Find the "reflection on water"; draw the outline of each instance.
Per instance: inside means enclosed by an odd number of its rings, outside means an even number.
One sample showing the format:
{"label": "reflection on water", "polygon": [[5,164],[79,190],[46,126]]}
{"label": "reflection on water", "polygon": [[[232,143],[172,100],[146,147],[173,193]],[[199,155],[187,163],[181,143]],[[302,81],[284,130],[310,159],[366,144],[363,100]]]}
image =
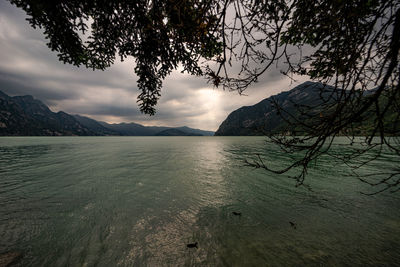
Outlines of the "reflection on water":
{"label": "reflection on water", "polygon": [[[336,166],[327,159],[322,159],[307,178],[314,191],[294,187],[294,182],[285,175],[277,176],[243,166],[243,159],[260,152],[271,165],[282,166],[287,163],[289,157],[270,147],[266,147],[263,138],[255,137],[87,137],[83,138],[69,137],[51,138],[0,138],[0,253],[15,251],[23,253],[19,266],[115,266],[217,266],[360,265],[394,265],[400,260],[400,222],[399,195],[386,193],[377,196],[367,197],[357,193],[366,186],[348,176],[348,170],[343,166]],[[390,161],[390,154],[372,167],[379,171],[380,166],[393,167],[396,163]],[[186,244],[198,241],[198,249],[188,249]],[[338,146],[333,148],[341,152],[344,148]],[[241,216],[232,215],[234,211],[241,212]],[[296,224],[296,230],[290,224],[290,220]]]}

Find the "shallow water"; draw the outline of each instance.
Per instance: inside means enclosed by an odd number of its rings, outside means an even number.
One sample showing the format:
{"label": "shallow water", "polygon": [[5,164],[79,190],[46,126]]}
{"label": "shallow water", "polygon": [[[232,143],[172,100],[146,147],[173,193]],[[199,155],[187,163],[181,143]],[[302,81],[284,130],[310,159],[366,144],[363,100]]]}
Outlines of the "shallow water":
{"label": "shallow water", "polygon": [[[379,265],[394,266],[400,262],[400,195],[387,193],[371,196],[363,196],[359,191],[369,191],[368,187],[349,175],[349,168],[324,157],[310,171],[307,180],[312,188],[312,192],[303,187],[296,187],[288,175],[277,175],[243,166],[243,159],[252,157],[259,152],[271,166],[284,166],[290,157],[264,143],[263,137],[10,137],[0,138],[0,253],[11,251],[21,252],[23,256],[17,265],[22,266],[319,266],[374,266]],[[388,153],[364,171],[380,171],[397,165]],[[185,244],[198,241],[198,248],[188,249]],[[344,148],[338,145],[332,148],[340,153]],[[233,211],[242,212],[241,216],[232,215]],[[289,220],[296,224],[296,229],[290,226]]]}

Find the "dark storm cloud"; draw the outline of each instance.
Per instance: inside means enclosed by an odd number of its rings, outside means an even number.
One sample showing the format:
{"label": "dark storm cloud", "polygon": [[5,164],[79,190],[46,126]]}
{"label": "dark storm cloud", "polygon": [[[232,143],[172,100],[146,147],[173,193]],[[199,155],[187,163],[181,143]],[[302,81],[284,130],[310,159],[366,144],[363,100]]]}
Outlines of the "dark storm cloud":
{"label": "dark storm cloud", "polygon": [[76,110],[80,110],[80,114],[89,114],[103,116],[107,116],[111,114],[111,115],[121,117],[140,117],[141,114],[139,110],[133,104],[130,108],[129,106],[124,107],[113,105],[105,105],[101,106],[83,106],[79,108]]}
{"label": "dark storm cloud", "polygon": [[34,92],[35,97],[43,101],[45,104],[50,105],[56,101],[67,99],[75,99],[79,97],[77,93],[65,90],[59,91],[49,88],[39,87],[35,87],[37,77],[28,76],[23,74],[18,74],[0,71],[0,90],[7,94],[11,96],[20,95],[24,95],[30,92]]}
{"label": "dark storm cloud", "polygon": [[273,69],[261,77],[259,82],[244,92],[249,96],[240,96],[236,93],[214,89],[204,78],[192,76],[175,71],[165,80],[156,115],[151,117],[140,113],[136,100],[138,93],[134,71],[134,59],[129,59],[123,62],[117,62],[110,68],[105,71],[94,71],[84,68],[79,68],[59,62],[56,53],[51,51],[46,45],[42,30],[31,28],[26,20],[26,16],[23,11],[13,6],[8,1],[0,1],[0,90],[10,95],[32,95],[47,104],[54,111],[62,110],[69,113],[86,115],[93,118],[110,122],[133,121],[149,125],[163,125],[178,126],[187,125],[193,127],[211,130],[216,130],[220,124],[230,112],[244,105],[252,105],[269,96],[281,91],[290,89],[288,80],[283,78],[278,69]]}

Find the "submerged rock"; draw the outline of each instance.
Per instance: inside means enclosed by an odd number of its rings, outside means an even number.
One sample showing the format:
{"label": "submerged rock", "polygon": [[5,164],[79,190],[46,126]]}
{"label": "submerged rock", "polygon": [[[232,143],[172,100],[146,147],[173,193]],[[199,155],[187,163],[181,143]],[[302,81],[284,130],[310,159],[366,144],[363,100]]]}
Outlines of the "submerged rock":
{"label": "submerged rock", "polygon": [[194,242],[196,243],[191,243],[187,244],[187,247],[190,248],[198,248],[197,244],[198,246],[198,242]]}

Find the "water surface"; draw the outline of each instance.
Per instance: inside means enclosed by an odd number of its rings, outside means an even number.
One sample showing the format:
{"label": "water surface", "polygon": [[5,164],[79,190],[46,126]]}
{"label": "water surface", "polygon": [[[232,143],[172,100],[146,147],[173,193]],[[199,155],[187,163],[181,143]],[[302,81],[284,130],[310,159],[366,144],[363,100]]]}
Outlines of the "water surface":
{"label": "water surface", "polygon": [[[250,159],[259,152],[271,166],[280,167],[288,163],[289,156],[266,144],[261,137],[6,137],[0,139],[0,253],[11,251],[21,252],[23,256],[18,265],[24,266],[322,266],[346,265],[351,266],[393,266],[400,263],[400,194],[383,193],[375,196],[364,196],[358,192],[370,189],[350,175],[347,167],[324,157],[310,171],[307,181],[312,187],[312,192],[303,187],[296,187],[288,175],[277,175],[243,166],[243,159]],[[388,153],[364,171],[382,171],[397,165]],[[198,249],[188,249],[185,244],[198,241]],[[338,145],[332,148],[340,153],[344,148]],[[232,215],[232,211],[241,212],[241,216]],[[294,222],[297,227],[293,228],[289,222]]]}

